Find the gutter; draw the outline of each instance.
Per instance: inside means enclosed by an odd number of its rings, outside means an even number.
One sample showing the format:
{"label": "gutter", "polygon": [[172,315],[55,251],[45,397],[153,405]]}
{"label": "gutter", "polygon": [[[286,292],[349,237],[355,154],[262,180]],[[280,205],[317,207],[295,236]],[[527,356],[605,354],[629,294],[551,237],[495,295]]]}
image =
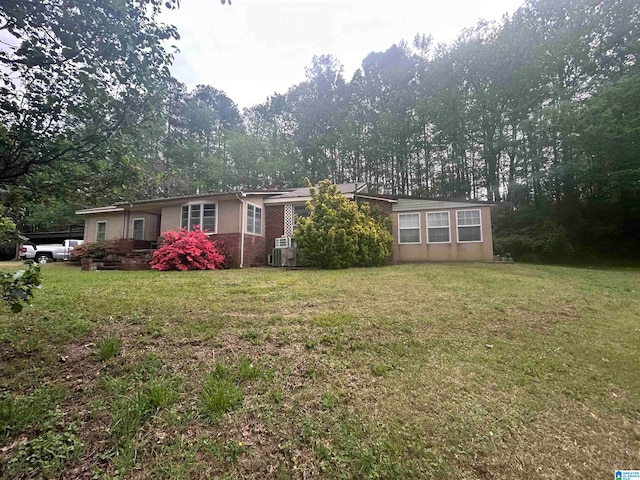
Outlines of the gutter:
{"label": "gutter", "polygon": [[240,226],[241,236],[240,255],[240,259],[239,268],[242,269],[244,260],[244,251],[245,229],[244,215],[245,209],[245,202],[240,196],[241,194],[244,198],[246,195],[242,192],[236,193],[236,198],[240,201],[241,205],[240,214]]}

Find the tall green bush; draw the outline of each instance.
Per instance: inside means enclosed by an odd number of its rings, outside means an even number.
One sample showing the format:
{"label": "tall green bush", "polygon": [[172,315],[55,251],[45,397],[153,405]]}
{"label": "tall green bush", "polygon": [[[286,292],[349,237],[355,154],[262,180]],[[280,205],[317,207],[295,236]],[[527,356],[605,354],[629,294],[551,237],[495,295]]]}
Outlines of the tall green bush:
{"label": "tall green bush", "polygon": [[323,180],[316,189],[308,183],[312,199],[306,203],[310,214],[307,218],[297,218],[297,228],[293,235],[297,245],[304,253],[310,266],[326,269],[339,269],[357,266],[366,267],[384,264],[390,258],[393,239],[388,229],[383,222],[373,217],[367,204],[360,205],[347,199],[329,180]]}
{"label": "tall green bush", "polygon": [[511,256],[518,261],[554,261],[567,262],[574,251],[573,245],[567,232],[561,225],[551,220],[546,220],[513,232],[505,236],[495,236],[494,241],[494,251],[498,254]]}

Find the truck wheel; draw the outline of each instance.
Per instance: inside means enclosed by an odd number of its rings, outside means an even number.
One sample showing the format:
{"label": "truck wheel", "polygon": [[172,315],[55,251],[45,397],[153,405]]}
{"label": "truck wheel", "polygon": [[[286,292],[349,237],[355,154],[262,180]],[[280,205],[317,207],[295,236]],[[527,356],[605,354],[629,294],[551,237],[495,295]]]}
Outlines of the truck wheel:
{"label": "truck wheel", "polygon": [[45,253],[40,253],[42,254],[37,254],[35,259],[37,263],[42,264],[52,261],[52,257],[49,254]]}

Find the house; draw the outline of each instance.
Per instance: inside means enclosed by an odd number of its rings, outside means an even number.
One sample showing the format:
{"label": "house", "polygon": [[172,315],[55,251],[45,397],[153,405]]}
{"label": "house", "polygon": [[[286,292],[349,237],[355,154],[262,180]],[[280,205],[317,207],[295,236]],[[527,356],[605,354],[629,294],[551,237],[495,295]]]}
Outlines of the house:
{"label": "house", "polygon": [[[279,250],[291,251],[295,246],[291,239],[295,229],[296,217],[308,215],[305,205],[310,198],[309,188],[297,188],[286,190],[238,191],[225,193],[187,196],[116,204],[111,206],[78,210],[76,214],[85,216],[84,242],[91,242],[121,238],[130,239],[139,246],[152,249],[161,240],[161,232],[199,225],[215,239],[224,241],[231,258],[230,263],[232,267],[240,268],[271,263],[281,265]],[[391,218],[393,238],[393,262],[468,261],[493,261],[490,203],[480,201],[454,201],[369,193],[366,184],[347,183],[337,185],[338,190],[349,199],[367,202]]]}

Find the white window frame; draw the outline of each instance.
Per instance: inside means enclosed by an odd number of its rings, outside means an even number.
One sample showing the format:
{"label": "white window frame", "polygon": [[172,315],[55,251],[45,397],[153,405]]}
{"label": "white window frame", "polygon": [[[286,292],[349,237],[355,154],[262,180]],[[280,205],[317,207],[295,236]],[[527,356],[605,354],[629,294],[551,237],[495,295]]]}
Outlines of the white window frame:
{"label": "white window frame", "polygon": [[[264,210],[262,206],[248,202],[246,202],[247,206],[246,207],[246,220],[245,225],[246,229],[246,233],[262,236],[264,232]],[[256,232],[255,225],[255,217],[256,209],[260,209],[260,232]],[[249,207],[253,207],[253,218],[254,226],[253,231],[249,230]]]}
{"label": "white window frame", "polygon": [[[192,211],[193,206],[200,206],[200,215],[198,224],[202,230],[203,227],[204,211],[205,205],[215,205],[215,223],[213,232],[210,230],[205,232],[206,234],[211,235],[216,234],[218,230],[219,208],[217,201],[211,201],[207,202],[203,201],[196,202],[191,202],[181,205],[180,210],[180,227],[188,228],[186,230],[192,230],[193,226],[191,225]],[[184,227],[182,223],[182,212],[185,207],[188,207],[188,227]]]}
{"label": "white window frame", "polygon": [[144,240],[145,230],[145,218],[143,217],[132,218],[132,223],[131,227],[132,237],[135,241],[135,225],[136,221],[142,221],[142,238],[138,239],[139,240]]}
{"label": "white window frame", "polygon": [[[426,212],[426,236],[427,244],[449,244],[452,242],[451,231],[451,218],[450,211],[447,210],[443,211],[430,211]],[[429,214],[440,214],[446,212],[448,220],[448,227],[449,241],[429,241],[429,229],[432,228],[436,229],[445,228],[440,226],[429,226]]]}
{"label": "white window frame", "polygon": [[[97,221],[96,224],[96,242],[105,241],[106,241],[107,233],[107,229],[108,223],[105,219],[101,221]],[[100,227],[98,227],[102,224],[104,224],[104,238],[101,239],[99,238],[100,234]]]}
{"label": "white window frame", "polygon": [[[422,244],[421,233],[421,219],[420,221],[421,216],[419,212],[405,212],[401,213],[398,213],[398,244]],[[401,239],[401,233],[400,235],[401,230],[413,230],[417,227],[405,228],[400,228],[400,217],[406,215],[413,215],[417,216],[418,220],[418,242],[402,242]]]}
{"label": "white window frame", "polygon": [[[482,213],[481,209],[474,208],[476,209],[472,209],[456,210],[456,223],[457,243],[483,243],[482,220]],[[480,240],[468,240],[464,241],[460,240],[460,228],[464,228],[467,227],[480,227]],[[460,225],[459,218],[459,214],[463,212],[467,212],[468,211],[477,211],[479,214],[479,223],[474,225]]]}

